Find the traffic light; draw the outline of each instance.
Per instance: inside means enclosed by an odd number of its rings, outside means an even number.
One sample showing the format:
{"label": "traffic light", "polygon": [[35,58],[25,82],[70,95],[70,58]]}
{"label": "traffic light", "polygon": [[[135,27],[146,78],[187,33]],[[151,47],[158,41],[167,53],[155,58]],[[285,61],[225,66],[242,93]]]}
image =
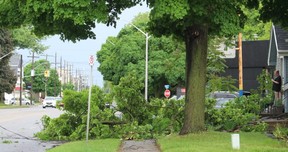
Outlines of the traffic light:
{"label": "traffic light", "polygon": [[49,70],[45,70],[44,72],[44,76],[47,77],[51,76],[50,75],[50,71]]}

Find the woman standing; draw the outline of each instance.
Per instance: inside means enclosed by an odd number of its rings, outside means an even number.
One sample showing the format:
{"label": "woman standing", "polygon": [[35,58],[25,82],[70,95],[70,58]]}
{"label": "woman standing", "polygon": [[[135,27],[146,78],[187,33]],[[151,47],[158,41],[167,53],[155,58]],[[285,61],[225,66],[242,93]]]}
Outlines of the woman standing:
{"label": "woman standing", "polygon": [[281,93],[282,79],[279,73],[279,70],[275,70],[274,73],[274,79],[272,79],[273,85],[272,90],[274,91],[275,99],[274,104],[281,99]]}

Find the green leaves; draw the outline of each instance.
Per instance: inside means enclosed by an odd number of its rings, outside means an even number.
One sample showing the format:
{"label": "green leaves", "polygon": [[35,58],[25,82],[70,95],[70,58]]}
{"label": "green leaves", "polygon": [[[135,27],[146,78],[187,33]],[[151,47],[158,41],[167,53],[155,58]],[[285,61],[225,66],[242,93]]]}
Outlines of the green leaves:
{"label": "green leaves", "polygon": [[135,0],[131,1],[121,0],[114,1],[106,0],[97,0],[93,1],[89,0],[56,0],[44,1],[40,0],[26,1],[22,1],[12,0],[3,2],[0,7],[0,15],[4,18],[1,18],[0,25],[6,27],[13,28],[28,24],[33,26],[35,31],[36,35],[40,36],[53,35],[57,34],[61,35],[61,40],[70,40],[74,42],[78,40],[91,38],[95,39],[96,37],[95,33],[93,33],[92,29],[95,28],[95,22],[107,24],[115,27],[118,16],[126,8],[128,8],[140,3],[141,3],[141,0]]}
{"label": "green leaves", "polygon": [[176,20],[181,19],[188,14],[189,6],[188,1],[186,0],[177,1],[173,0],[164,0],[160,1],[155,1],[154,5],[153,3],[154,9],[155,11],[151,13],[156,14],[152,17],[159,18],[160,18],[169,14],[170,19],[172,20]]}
{"label": "green leaves", "polygon": [[12,54],[8,54],[11,53],[13,50],[13,46],[11,38],[11,36],[8,30],[4,28],[0,28],[0,57],[3,57],[4,55],[8,55],[7,56],[1,59],[0,62],[0,93],[5,93],[3,92],[11,93],[13,90],[17,80],[15,73],[10,68],[9,64],[9,60]]}
{"label": "green leaves", "polygon": [[[60,92],[60,84],[59,77],[55,69],[50,69],[50,64],[48,61],[44,60],[39,60],[34,63],[34,67],[35,75],[34,77],[32,90],[35,92],[39,93],[40,92],[45,92],[45,87],[46,89],[48,97],[49,96],[57,96]],[[24,69],[24,82],[27,84],[32,82],[31,77],[31,73],[32,65],[30,62]],[[44,72],[45,70],[49,70],[50,72],[50,77],[46,78],[45,76],[44,78]]]}
{"label": "green leaves", "polygon": [[25,26],[21,26],[20,28],[13,29],[12,31],[12,35],[14,46],[15,47],[17,47],[21,49],[30,49],[34,52],[39,53],[41,53],[47,49],[49,48],[40,43],[40,41],[44,38],[40,38],[38,37],[32,32],[33,28],[28,26],[24,27]]}

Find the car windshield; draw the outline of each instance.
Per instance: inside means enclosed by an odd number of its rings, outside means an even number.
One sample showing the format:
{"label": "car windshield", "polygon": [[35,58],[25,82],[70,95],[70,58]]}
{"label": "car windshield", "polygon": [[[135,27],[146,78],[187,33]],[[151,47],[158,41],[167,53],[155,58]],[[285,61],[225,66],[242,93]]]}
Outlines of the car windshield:
{"label": "car windshield", "polygon": [[45,100],[54,100],[54,97],[46,97]]}

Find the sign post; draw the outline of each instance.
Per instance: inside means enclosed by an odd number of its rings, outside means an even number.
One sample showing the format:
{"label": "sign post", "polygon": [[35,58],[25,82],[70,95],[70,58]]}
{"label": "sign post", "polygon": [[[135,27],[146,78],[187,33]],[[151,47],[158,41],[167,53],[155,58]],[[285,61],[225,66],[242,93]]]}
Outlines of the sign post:
{"label": "sign post", "polygon": [[171,94],[170,90],[166,89],[164,92],[164,96],[168,99],[169,98]]}
{"label": "sign post", "polygon": [[90,55],[89,60],[89,64],[91,68],[90,75],[90,86],[89,90],[88,103],[87,119],[86,134],[86,143],[88,143],[89,126],[90,116],[90,109],[91,93],[93,81],[93,76],[92,72],[93,73],[94,57],[93,55]]}

